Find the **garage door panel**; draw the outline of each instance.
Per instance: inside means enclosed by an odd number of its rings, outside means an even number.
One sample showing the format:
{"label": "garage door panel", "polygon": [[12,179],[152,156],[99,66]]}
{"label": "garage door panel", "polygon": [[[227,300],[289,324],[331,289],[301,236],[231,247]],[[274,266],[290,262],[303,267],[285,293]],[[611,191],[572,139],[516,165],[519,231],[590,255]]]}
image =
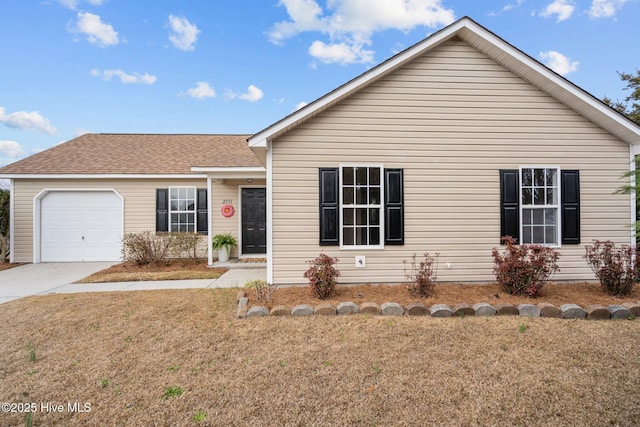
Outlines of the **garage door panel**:
{"label": "garage door panel", "polygon": [[118,195],[111,191],[77,192],[49,192],[41,201],[41,261],[46,262],[96,261],[118,261],[121,257],[122,233],[122,200]]}

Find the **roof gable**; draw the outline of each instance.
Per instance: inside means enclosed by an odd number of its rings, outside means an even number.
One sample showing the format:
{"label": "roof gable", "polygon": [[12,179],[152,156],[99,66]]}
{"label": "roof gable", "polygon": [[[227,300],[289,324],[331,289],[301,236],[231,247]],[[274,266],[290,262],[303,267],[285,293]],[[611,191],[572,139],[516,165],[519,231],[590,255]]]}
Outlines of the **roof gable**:
{"label": "roof gable", "polygon": [[259,132],[248,139],[251,148],[266,147],[268,142],[296,127],[367,86],[444,43],[457,37],[520,77],[551,96],[605,130],[628,144],[640,144],[640,127],[590,94],[556,73],[469,18],[464,17],[327,94],[297,111]]}
{"label": "roof gable", "polygon": [[24,174],[81,175],[85,174],[164,175],[192,174],[192,167],[204,166],[215,167],[262,167],[261,163],[248,147],[246,141],[249,135],[211,135],[105,134],[86,134],[4,167],[0,169],[0,175]]}

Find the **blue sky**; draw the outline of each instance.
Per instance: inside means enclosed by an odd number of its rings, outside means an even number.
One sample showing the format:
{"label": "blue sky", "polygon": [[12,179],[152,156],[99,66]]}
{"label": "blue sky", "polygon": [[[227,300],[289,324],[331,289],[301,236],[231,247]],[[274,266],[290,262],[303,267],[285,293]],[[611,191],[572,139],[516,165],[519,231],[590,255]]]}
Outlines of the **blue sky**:
{"label": "blue sky", "polygon": [[3,47],[0,77],[0,165],[7,164],[87,132],[140,133],[255,133],[459,18],[467,15],[520,49],[557,71],[598,98],[623,99],[626,93],[616,71],[635,73],[640,67],[640,44],[637,39],[640,16],[640,0],[267,0],[162,0],[0,0],[0,38]]}

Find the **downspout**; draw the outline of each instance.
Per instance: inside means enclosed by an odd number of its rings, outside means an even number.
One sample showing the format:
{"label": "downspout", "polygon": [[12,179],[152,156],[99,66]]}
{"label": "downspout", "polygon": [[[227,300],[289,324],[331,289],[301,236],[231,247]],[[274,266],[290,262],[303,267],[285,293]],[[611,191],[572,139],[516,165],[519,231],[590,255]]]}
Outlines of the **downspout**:
{"label": "downspout", "polygon": [[9,247],[10,255],[9,259],[10,263],[14,263],[15,261],[14,237],[15,235],[14,223],[15,219],[15,179],[9,179],[10,197],[10,203],[9,234]]}
{"label": "downspout", "polygon": [[637,200],[637,196],[636,191],[633,190],[635,188],[636,182],[636,156],[639,154],[640,148],[634,145],[630,145],[630,179],[629,184],[632,189],[630,192],[630,212],[631,222],[632,226],[630,240],[631,238],[631,246],[635,248],[636,246],[636,232],[637,210],[636,206]]}
{"label": "downspout", "polygon": [[266,179],[267,227],[267,283],[274,283],[273,268],[273,191],[272,162],[272,142],[268,140],[267,142],[266,165]]}
{"label": "downspout", "polygon": [[210,176],[207,176],[207,216],[208,226],[207,231],[207,246],[208,266],[213,266],[212,241],[212,227],[213,229],[212,220],[212,181]]}

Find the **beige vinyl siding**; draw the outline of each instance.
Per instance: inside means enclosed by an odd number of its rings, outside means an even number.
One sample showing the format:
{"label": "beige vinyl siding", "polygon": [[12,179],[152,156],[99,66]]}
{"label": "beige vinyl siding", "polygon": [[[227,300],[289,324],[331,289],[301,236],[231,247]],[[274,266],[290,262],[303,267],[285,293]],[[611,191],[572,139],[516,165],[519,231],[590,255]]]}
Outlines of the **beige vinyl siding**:
{"label": "beige vinyl siding", "polygon": [[[596,239],[608,239],[628,244],[630,219],[629,196],[612,194],[624,182],[619,178],[629,168],[629,147],[587,120],[461,41],[450,41],[372,84],[275,140],[272,145],[273,209],[273,278],[275,283],[304,283],[305,262],[322,252],[338,257],[342,283],[376,282],[391,283],[403,281],[403,262],[414,253],[440,253],[438,277],[443,282],[493,281],[491,250],[500,243],[499,169],[516,169],[520,166],[557,166],[580,171],[581,203],[581,245],[562,245],[558,280],[586,280],[594,278],[583,259],[585,245]],[[346,163],[382,164],[387,168],[404,168],[405,242],[404,246],[387,246],[382,250],[348,250],[318,245],[318,167],[336,167]],[[355,255],[366,255],[366,268],[355,268]]]}
{"label": "beige vinyl siding", "polygon": [[[174,186],[192,186],[198,188],[207,188],[206,179],[86,179],[82,180],[68,179],[14,179],[15,196],[14,240],[15,262],[33,262],[33,199],[44,189],[71,189],[75,190],[88,189],[112,189],[116,191],[123,197],[124,205],[124,233],[136,233],[148,230],[155,230],[156,196],[156,188],[168,188]],[[218,224],[223,217],[219,215],[221,203],[214,204],[229,195],[235,201],[237,197],[237,184],[233,183],[229,185],[212,185],[212,195],[214,203],[213,226],[213,231],[220,229],[237,233],[237,222],[230,230]],[[202,254],[206,248],[206,236],[203,240]],[[237,221],[235,216],[230,221]]]}

